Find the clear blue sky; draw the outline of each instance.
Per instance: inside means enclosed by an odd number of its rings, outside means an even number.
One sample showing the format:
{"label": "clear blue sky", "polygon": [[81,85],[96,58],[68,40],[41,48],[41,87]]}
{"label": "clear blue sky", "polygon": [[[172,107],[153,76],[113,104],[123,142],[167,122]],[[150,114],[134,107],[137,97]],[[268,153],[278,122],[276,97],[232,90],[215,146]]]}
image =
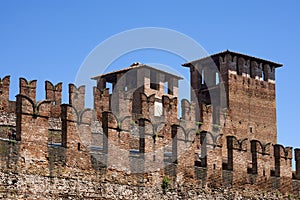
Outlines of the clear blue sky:
{"label": "clear blue sky", "polygon": [[[12,92],[11,98],[17,94],[18,78],[23,77],[30,79],[38,79],[39,89],[38,94],[41,99],[43,95],[44,81],[49,80],[55,83],[62,81],[66,90],[67,84],[74,81],[76,74],[85,57],[102,41],[115,34],[129,29],[145,27],[160,27],[172,29],[188,35],[199,43],[210,53],[214,53],[228,49],[282,63],[284,67],[278,70],[276,75],[277,83],[277,115],[279,143],[296,147],[300,147],[299,117],[300,111],[298,104],[300,96],[298,83],[300,71],[299,63],[300,43],[300,1],[260,1],[256,0],[246,1],[187,1],[183,3],[175,3],[176,1],[66,1],[29,1],[1,0],[0,5],[0,77],[11,75],[12,84],[11,88]],[[149,63],[167,63],[179,68],[182,61],[175,58],[171,61],[172,56],[154,56],[150,54],[131,54],[125,59],[120,59],[115,65],[127,66],[133,62],[138,61]]]}

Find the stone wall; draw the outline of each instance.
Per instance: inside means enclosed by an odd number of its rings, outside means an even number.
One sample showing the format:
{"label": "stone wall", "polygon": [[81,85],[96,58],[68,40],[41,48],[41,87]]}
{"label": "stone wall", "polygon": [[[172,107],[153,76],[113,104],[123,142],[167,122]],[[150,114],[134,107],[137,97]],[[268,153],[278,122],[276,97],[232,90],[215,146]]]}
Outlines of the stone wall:
{"label": "stone wall", "polygon": [[41,199],[131,199],[152,199],[156,200],[163,199],[226,199],[293,199],[297,197],[292,194],[288,194],[284,195],[278,192],[257,191],[245,188],[246,189],[214,188],[201,188],[203,187],[193,185],[179,186],[174,187],[172,186],[164,193],[160,186],[148,187],[136,186],[105,182],[100,182],[97,176],[86,177],[80,174],[75,175],[72,177],[53,177],[30,174],[24,174],[20,173],[16,174],[8,174],[0,172],[0,198],[7,199],[30,199],[34,198]]}

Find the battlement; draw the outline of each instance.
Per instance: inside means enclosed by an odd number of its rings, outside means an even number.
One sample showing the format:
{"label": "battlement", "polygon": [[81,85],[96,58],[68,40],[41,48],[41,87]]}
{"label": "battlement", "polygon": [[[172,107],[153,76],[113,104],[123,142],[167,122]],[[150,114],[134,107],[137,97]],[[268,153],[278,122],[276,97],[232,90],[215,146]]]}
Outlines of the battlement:
{"label": "battlement", "polygon": [[231,73],[248,77],[255,79],[271,82],[275,82],[275,68],[283,66],[280,64],[274,63],[260,59],[243,55],[234,53],[229,52],[224,56],[226,57],[221,56],[219,57],[219,61],[221,65],[228,67]]}
{"label": "battlement", "polygon": [[9,94],[10,80],[10,76],[5,76],[4,78],[0,79],[0,112],[7,112],[12,113],[15,107],[15,104],[13,102],[9,101]]}
{"label": "battlement", "polygon": [[[201,82],[203,77],[207,80],[209,72],[204,70],[204,75],[194,71],[207,65],[206,59],[191,64],[192,89],[196,95],[189,100],[185,99],[181,100],[181,119],[178,118],[178,77],[156,70],[152,78],[149,66],[134,65],[127,69],[96,77],[97,87],[93,87],[94,95],[94,108],[85,108],[85,86],[69,85],[69,104],[62,104],[62,83],[54,84],[45,80],[45,100],[36,101],[37,80],[29,81],[24,78],[19,78],[19,91],[13,104],[9,99],[10,76],[7,76],[0,80],[0,143],[8,149],[0,153],[0,164],[4,172],[21,172],[27,174],[39,174],[39,176],[60,178],[78,175],[120,184],[149,187],[160,185],[164,177],[169,177],[172,185],[193,184],[203,187],[230,187],[234,188],[245,187],[255,190],[278,190],[284,193],[292,193],[299,198],[300,184],[300,150],[291,148],[277,144],[276,121],[275,86],[273,71],[279,64],[231,52],[226,52],[212,57],[214,62],[219,62],[220,75],[225,79],[218,82],[217,80]],[[217,102],[221,98],[214,91],[220,92],[222,83],[228,99],[225,105]],[[10,128],[16,129],[16,141],[9,138]],[[106,82],[113,83],[112,93],[106,86]],[[128,82],[128,75],[136,77],[136,81]],[[296,164],[296,171],[291,170],[293,158]]]}
{"label": "battlement", "polygon": [[[188,67],[192,66],[196,68],[201,75],[202,70],[210,66],[215,65],[222,74],[227,72],[248,77],[255,79],[266,81],[274,83],[275,79],[275,69],[283,66],[282,65],[274,62],[251,56],[243,54],[230,51],[227,50],[223,52],[211,55],[211,56],[203,58],[183,64],[183,66]],[[222,80],[227,80],[224,76]]]}

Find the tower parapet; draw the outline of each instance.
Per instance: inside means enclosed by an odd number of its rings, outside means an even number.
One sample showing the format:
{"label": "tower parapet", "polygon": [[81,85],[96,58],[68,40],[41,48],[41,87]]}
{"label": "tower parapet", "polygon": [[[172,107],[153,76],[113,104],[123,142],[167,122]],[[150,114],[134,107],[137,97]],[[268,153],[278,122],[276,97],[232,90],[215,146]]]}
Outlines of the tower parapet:
{"label": "tower parapet", "polygon": [[[276,116],[275,78],[275,69],[283,66],[280,64],[243,54],[229,51],[225,51],[211,56],[183,64],[183,66],[190,68],[191,74],[191,82],[192,90],[191,92],[199,103],[199,108],[203,108],[202,104],[212,106],[213,110],[212,116],[214,122],[220,122],[222,115],[226,109],[225,127],[223,133],[228,136],[233,132],[237,137],[241,137],[245,136],[251,140],[259,140],[265,142],[277,143]],[[198,115],[203,116],[204,110],[200,110]]]}
{"label": "tower parapet", "polygon": [[[123,69],[98,76],[92,78],[97,81],[97,89],[101,92],[107,89],[109,83],[111,84],[110,88],[111,92],[110,105],[110,111],[119,115],[127,115],[128,113],[136,115],[143,115],[145,112],[144,108],[148,107],[152,109],[150,104],[149,106],[144,105],[146,101],[142,95],[149,97],[153,94],[154,101],[153,103],[154,107],[153,109],[154,113],[150,115],[157,117],[164,115],[163,108],[164,110],[163,101],[163,96],[168,96],[168,98],[172,99],[178,96],[178,80],[183,79],[180,77],[163,71],[143,64],[137,63],[133,63],[130,67]],[[125,99],[129,99],[132,103],[128,103]],[[97,107],[101,107],[99,104]],[[177,109],[177,106],[174,107]]]}

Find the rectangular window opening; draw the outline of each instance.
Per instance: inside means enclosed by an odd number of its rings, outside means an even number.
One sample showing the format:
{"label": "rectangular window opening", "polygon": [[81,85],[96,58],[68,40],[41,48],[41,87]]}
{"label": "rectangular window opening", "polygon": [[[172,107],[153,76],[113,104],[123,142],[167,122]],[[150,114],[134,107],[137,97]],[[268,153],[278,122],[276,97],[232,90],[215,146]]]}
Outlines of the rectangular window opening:
{"label": "rectangular window opening", "polygon": [[126,92],[127,91],[133,89],[137,87],[137,71],[135,70],[130,70],[130,71],[126,73],[126,81],[125,85],[127,88]]}
{"label": "rectangular window opening", "polygon": [[201,76],[201,84],[205,84],[205,73],[204,69],[202,69]]}
{"label": "rectangular window opening", "polygon": [[169,86],[168,82],[165,82],[164,85],[164,94],[169,94],[169,89],[168,84]]}
{"label": "rectangular window opening", "polygon": [[112,94],[113,90],[113,84],[108,82],[106,84],[107,89],[108,87],[109,89],[109,94]]}
{"label": "rectangular window opening", "polygon": [[152,89],[159,90],[159,86],[158,82],[157,73],[155,71],[151,70],[150,73],[150,88]]}
{"label": "rectangular window opening", "polygon": [[219,79],[219,74],[220,73],[216,72],[215,77],[215,84],[218,85],[220,80]]}

